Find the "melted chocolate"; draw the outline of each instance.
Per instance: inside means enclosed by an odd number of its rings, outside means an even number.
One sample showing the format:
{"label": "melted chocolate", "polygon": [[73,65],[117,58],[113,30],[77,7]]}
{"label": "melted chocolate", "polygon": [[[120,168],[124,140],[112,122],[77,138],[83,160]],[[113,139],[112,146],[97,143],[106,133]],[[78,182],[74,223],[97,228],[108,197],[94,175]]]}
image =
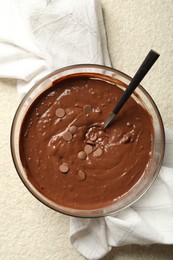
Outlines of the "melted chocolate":
{"label": "melted chocolate", "polygon": [[[38,191],[51,200],[61,205],[79,209],[92,209],[106,206],[113,203],[127,193],[139,180],[142,176],[146,174],[151,162],[153,145],[153,128],[150,116],[146,110],[131,97],[126,103],[109,127],[103,130],[103,123],[123,93],[122,89],[106,81],[88,77],[78,77],[74,78],[67,78],[60,82],[56,83],[36,99],[29,109],[22,124],[20,139],[20,153],[22,162],[26,170],[29,181],[33,184]],[[68,141],[63,138],[64,134],[69,131],[70,126],[74,126],[75,131],[72,135],[72,139]],[[86,158],[82,159],[78,154],[84,151],[87,144],[92,146],[91,152],[86,154]],[[58,117],[56,111],[59,107],[64,116]]]}

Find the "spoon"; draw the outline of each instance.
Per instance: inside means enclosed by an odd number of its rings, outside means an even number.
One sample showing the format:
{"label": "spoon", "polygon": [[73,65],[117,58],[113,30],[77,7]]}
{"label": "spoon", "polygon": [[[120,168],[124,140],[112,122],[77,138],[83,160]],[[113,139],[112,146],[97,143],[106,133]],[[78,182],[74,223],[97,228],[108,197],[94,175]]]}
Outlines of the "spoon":
{"label": "spoon", "polygon": [[153,50],[150,50],[150,51],[139,68],[135,75],[132,79],[129,85],[123,94],[114,108],[109,116],[104,123],[103,128],[105,129],[110,123],[114,117],[120,110],[134,91],[145,76],[147,73],[151,68],[160,55],[161,54],[159,54]]}

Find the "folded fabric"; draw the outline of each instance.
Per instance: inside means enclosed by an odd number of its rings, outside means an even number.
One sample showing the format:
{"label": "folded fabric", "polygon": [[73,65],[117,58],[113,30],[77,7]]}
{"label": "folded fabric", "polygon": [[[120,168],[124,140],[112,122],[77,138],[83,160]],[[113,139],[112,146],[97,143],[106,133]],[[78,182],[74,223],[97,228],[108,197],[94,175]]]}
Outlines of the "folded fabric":
{"label": "folded fabric", "polygon": [[[61,67],[73,64],[86,63],[93,63],[102,64],[110,66],[110,61],[107,47],[105,31],[100,3],[100,1],[88,0],[79,1],[75,0],[54,0],[50,1],[46,0],[32,0],[28,1],[16,0],[0,0],[0,78],[17,78],[17,87],[18,93],[22,96],[41,78],[50,72]],[[169,244],[173,242],[173,223],[172,219],[173,207],[173,166],[172,162],[173,154],[173,133],[167,130],[167,148],[164,163],[159,176],[149,191],[137,202],[131,207],[113,216],[104,218],[94,219],[88,219],[70,218],[70,241],[75,248],[88,259],[99,259],[109,252],[113,246],[129,244],[140,244],[163,243]]]}
{"label": "folded fabric", "polygon": [[17,88],[21,98],[37,81],[50,72],[54,70],[68,65],[86,63],[102,64],[110,66],[110,61],[107,46],[106,37],[101,8],[100,1],[90,0],[85,0],[81,1],[75,0],[54,0],[50,1],[44,0],[32,0],[28,1],[16,0],[2,0],[0,3],[0,66],[0,78],[14,78],[18,79]]}

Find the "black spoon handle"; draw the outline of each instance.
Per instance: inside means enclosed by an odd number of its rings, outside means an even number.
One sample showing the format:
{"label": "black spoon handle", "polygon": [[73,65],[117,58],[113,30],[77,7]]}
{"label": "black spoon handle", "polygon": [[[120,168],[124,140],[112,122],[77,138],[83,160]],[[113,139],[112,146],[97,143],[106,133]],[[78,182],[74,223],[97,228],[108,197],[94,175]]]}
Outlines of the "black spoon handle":
{"label": "black spoon handle", "polygon": [[145,76],[155,62],[158,58],[160,55],[156,52],[154,50],[150,50],[150,51],[141,65],[133,78],[130,83],[126,90],[122,96],[113,110],[112,113],[117,114],[128,99],[139,84]]}

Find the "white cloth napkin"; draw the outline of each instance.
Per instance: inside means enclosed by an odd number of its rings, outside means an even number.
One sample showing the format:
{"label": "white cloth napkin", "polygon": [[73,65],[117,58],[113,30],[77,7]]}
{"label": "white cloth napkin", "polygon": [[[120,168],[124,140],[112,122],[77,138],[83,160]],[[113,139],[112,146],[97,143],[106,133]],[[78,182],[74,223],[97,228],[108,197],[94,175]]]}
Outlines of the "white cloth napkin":
{"label": "white cloth napkin", "polygon": [[[17,88],[19,93],[22,97],[31,87],[37,81],[52,70],[68,65],[80,63],[93,63],[110,65],[110,61],[107,47],[105,31],[101,9],[99,1],[89,0],[84,0],[80,1],[74,0],[12,0],[0,0],[0,78],[17,78]],[[117,214],[113,217],[109,217],[96,219],[88,219],[70,218],[70,241],[75,248],[88,259],[98,259],[102,257],[110,251],[112,246],[119,246],[129,244],[141,244],[162,243],[169,244],[173,243],[173,223],[172,219],[173,213],[173,132],[167,130],[167,147],[164,165],[161,170],[159,176],[149,191],[137,202],[131,207]]]}
{"label": "white cloth napkin", "polygon": [[14,78],[18,79],[17,88],[21,98],[33,85],[37,81],[50,72],[54,70],[68,65],[86,63],[104,64],[110,67],[110,61],[107,46],[105,30],[103,20],[102,12],[99,0],[84,0],[80,1],[76,0],[13,0],[0,0],[0,78]]}

